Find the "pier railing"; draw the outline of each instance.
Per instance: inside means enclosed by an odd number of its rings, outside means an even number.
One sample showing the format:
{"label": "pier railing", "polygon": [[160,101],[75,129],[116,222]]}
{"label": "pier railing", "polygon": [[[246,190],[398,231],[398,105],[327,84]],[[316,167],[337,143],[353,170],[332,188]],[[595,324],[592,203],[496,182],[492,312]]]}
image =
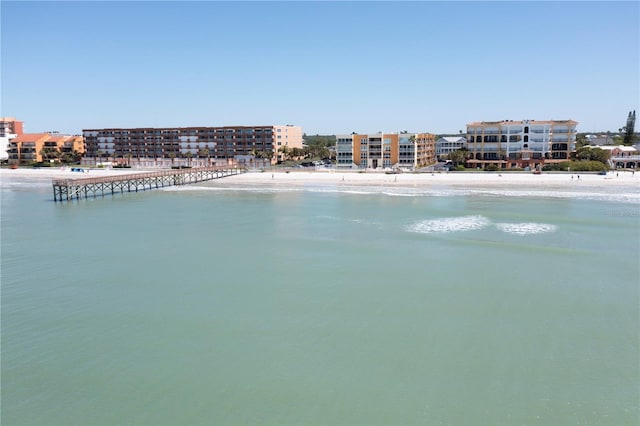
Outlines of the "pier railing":
{"label": "pier railing", "polygon": [[93,197],[100,195],[130,192],[135,192],[176,185],[183,185],[201,182],[244,173],[247,169],[234,166],[213,166],[207,167],[176,169],[152,172],[125,174],[113,176],[56,179],[52,181],[54,196],[54,201],[59,201]]}

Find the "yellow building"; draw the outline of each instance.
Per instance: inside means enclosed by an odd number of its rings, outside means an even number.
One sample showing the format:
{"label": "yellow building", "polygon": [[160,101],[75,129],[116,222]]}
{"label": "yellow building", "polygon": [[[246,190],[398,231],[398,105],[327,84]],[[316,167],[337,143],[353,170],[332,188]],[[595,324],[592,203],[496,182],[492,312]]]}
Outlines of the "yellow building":
{"label": "yellow building", "polygon": [[364,134],[336,135],[336,144],[337,167],[348,168],[363,168],[382,169],[395,167],[415,169],[435,163],[435,135],[427,133],[380,133],[373,134]]}
{"label": "yellow building", "polygon": [[547,163],[568,161],[575,146],[577,121],[568,120],[549,120],[545,121],[531,120],[514,121],[509,119],[495,122],[476,122],[467,124],[467,146],[469,153],[468,165],[483,167],[490,165],[502,168],[538,168]]}
{"label": "yellow building", "polygon": [[10,140],[8,152],[8,160],[9,164],[20,164],[33,162],[52,161],[59,161],[66,155],[71,155],[84,152],[84,141],[82,136],[74,136],[45,133],[24,133]]}

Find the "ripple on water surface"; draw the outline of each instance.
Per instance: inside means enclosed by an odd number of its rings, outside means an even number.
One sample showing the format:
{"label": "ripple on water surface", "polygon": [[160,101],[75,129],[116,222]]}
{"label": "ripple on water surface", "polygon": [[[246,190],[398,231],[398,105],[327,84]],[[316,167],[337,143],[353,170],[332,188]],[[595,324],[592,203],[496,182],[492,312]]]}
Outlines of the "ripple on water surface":
{"label": "ripple on water surface", "polygon": [[557,230],[557,226],[549,224],[537,223],[498,223],[494,225],[500,230],[507,233],[521,235],[527,235],[554,232]]}

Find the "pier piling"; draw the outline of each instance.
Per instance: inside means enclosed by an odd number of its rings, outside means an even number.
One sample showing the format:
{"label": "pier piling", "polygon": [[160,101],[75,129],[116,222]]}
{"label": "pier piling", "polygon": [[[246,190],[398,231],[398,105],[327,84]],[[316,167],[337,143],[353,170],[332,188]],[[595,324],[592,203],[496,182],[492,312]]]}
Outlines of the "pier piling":
{"label": "pier piling", "polygon": [[237,167],[214,166],[198,168],[164,170],[162,171],[90,178],[66,179],[54,179],[52,183],[55,202],[61,201],[93,197],[107,193],[115,194],[119,188],[120,193],[129,192],[135,192],[176,185],[182,185],[207,181],[244,173],[246,169]]}

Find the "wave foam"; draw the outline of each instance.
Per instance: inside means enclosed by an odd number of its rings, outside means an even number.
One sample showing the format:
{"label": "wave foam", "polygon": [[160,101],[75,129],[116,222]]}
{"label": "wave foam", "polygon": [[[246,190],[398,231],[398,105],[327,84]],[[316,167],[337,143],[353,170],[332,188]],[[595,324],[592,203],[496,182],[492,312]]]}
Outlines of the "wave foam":
{"label": "wave foam", "polygon": [[504,232],[513,234],[522,235],[527,235],[554,232],[557,230],[557,226],[549,224],[535,223],[498,223],[494,225],[500,230]]}
{"label": "wave foam", "polygon": [[[614,189],[582,188],[570,191],[559,191],[555,189],[496,189],[483,187],[473,188],[462,188],[444,185],[435,187],[411,186],[403,186],[391,187],[387,185],[382,186],[360,185],[312,185],[294,184],[288,185],[254,184],[238,185],[234,183],[229,185],[225,184],[219,186],[205,185],[198,185],[194,187],[164,187],[164,191],[214,191],[272,193],[305,192],[329,194],[362,195],[381,195],[391,197],[439,197],[464,196],[515,197],[522,197],[568,199],[582,199],[640,204],[640,192],[631,191],[627,188]],[[49,180],[44,185],[50,185]]]}
{"label": "wave foam", "polygon": [[415,223],[408,228],[409,232],[422,233],[445,233],[463,231],[468,231],[481,229],[489,225],[490,221],[486,217],[478,215],[474,215],[472,216],[467,216],[451,218],[446,218],[427,220]]}

